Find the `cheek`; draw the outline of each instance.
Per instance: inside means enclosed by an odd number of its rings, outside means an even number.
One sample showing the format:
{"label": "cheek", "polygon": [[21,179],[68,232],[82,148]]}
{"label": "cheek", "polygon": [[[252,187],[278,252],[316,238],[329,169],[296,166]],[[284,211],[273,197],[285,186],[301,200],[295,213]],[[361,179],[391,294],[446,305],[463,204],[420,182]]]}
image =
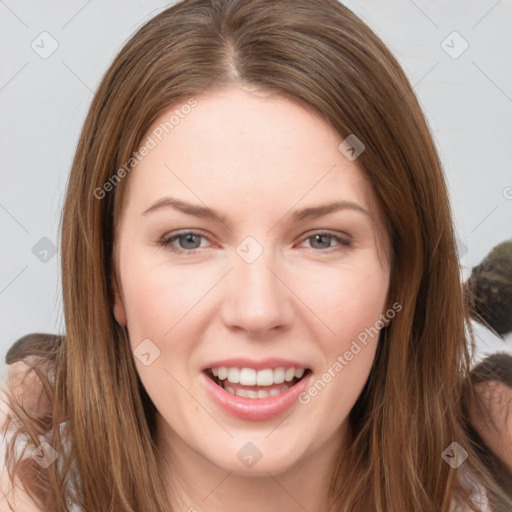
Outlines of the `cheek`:
{"label": "cheek", "polygon": [[[182,382],[188,376],[190,356],[196,348],[195,333],[195,326],[191,324],[196,312],[192,307],[204,293],[204,286],[196,273],[172,269],[167,266],[151,267],[139,264],[142,259],[134,259],[131,266],[126,262],[123,287],[126,299],[126,309],[129,337],[138,373],[148,394],[160,411],[165,411],[170,402],[178,404],[182,411],[193,406],[176,382]],[[142,356],[149,352],[149,357],[145,364]]]}
{"label": "cheek", "polygon": [[133,344],[139,339],[150,338],[158,345],[162,339],[187,313],[204,293],[204,282],[196,272],[166,266],[152,267],[141,265],[135,261],[126,261],[125,272],[123,279],[123,289],[125,293],[126,301],[125,305],[128,321],[128,327]]}
{"label": "cheek", "polygon": [[323,355],[323,366],[310,387],[303,396],[303,403],[312,403],[316,411],[321,411],[323,425],[329,431],[333,431],[346,419],[361,393],[369,376],[374,361],[379,339],[380,329],[383,325],[381,321],[385,312],[388,284],[388,276],[386,272],[364,271],[359,272],[354,269],[342,269],[329,283],[323,294],[318,294],[319,315],[329,330],[323,326],[323,334],[317,337],[322,346],[320,348]]}
{"label": "cheek", "polygon": [[362,256],[356,261],[336,268],[332,267],[317,268],[297,274],[297,293],[308,307],[313,311],[324,326],[325,334],[321,338],[329,340],[333,348],[342,348],[352,337],[356,336],[365,329],[373,326],[385,311],[389,284],[389,272],[387,268],[383,268],[371,254],[367,254],[367,259]]}
{"label": "cheek", "polygon": [[[378,344],[380,331],[385,313],[389,281],[389,270],[380,266],[378,260],[370,256],[366,259],[361,258],[352,265],[327,270],[325,275],[316,274],[316,279],[311,279],[307,286],[315,292],[309,296],[322,322],[317,337],[323,357],[323,367],[316,380],[303,401],[318,400],[317,404],[323,403],[322,410],[326,411],[325,423],[333,428],[346,417],[363,389],[371,370]],[[319,289],[318,283],[325,285]]]}

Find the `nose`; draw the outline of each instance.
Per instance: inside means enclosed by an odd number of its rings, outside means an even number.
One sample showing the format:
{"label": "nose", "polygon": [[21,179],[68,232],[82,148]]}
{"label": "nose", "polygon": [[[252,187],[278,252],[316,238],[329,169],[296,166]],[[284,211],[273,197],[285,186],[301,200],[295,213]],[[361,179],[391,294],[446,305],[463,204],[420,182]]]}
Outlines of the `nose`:
{"label": "nose", "polygon": [[258,258],[250,263],[235,254],[233,260],[233,268],[226,280],[221,310],[221,315],[225,325],[231,329],[243,329],[252,336],[267,335],[290,326],[293,314],[292,301],[293,294],[285,277],[284,272],[273,257],[270,250],[265,250]]}

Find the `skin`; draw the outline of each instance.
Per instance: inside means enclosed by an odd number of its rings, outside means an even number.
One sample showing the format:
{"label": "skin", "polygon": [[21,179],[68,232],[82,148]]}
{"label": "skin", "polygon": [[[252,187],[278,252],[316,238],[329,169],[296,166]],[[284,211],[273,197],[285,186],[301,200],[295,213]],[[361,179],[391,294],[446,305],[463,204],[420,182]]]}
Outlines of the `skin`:
{"label": "skin", "polygon": [[[253,358],[282,357],[304,362],[313,372],[313,383],[347,351],[360,332],[371,326],[386,312],[389,283],[388,234],[379,239],[377,227],[383,224],[374,193],[356,161],[350,161],[337,149],[342,139],[320,116],[281,96],[234,87],[197,96],[198,104],[132,171],[117,232],[116,261],[119,283],[114,310],[117,321],[128,328],[132,349],[148,338],[161,353],[148,367],[134,358],[142,382],[158,411],[158,445],[175,467],[177,492],[170,497],[180,511],[238,511],[242,499],[244,512],[325,510],[326,489],[340,450],[349,440],[348,415],[364,386],[374,360],[378,337],[370,338],[368,344],[306,405],[298,403],[280,417],[265,422],[244,421],[228,415],[214,403],[199,379],[201,367],[213,361],[236,356]],[[292,222],[290,211],[342,199],[356,202],[376,217],[376,225],[363,213],[347,209],[314,219]],[[191,216],[169,207],[142,215],[155,201],[166,195],[219,210],[227,219],[223,222]],[[256,238],[264,252],[250,265],[237,254],[236,247],[248,236]],[[186,230],[200,231],[204,237],[174,239],[172,245],[185,251],[197,248],[194,254],[175,254],[157,242]],[[261,459],[250,469],[240,462],[237,452],[249,441],[261,451]],[[342,245],[333,238],[316,239],[312,236],[323,229],[352,241],[350,248]],[[155,121],[148,134],[176,108],[176,104]]]}
{"label": "skin", "polygon": [[[30,365],[22,361],[17,361],[9,365],[7,376],[8,382],[5,387],[11,390],[27,409],[35,413],[43,414],[51,412],[51,403],[46,394],[41,388],[41,381],[34,371],[30,372]],[[23,490],[18,477],[16,479],[16,486],[13,487],[6,469],[2,464],[0,468],[0,510],[5,511],[11,510],[29,512],[41,512],[41,510]],[[7,414],[13,415],[8,406],[8,402],[3,385],[0,391],[0,427],[4,428],[4,421]],[[35,358],[27,359],[31,364],[35,363]],[[4,442],[3,437],[0,442]]]}
{"label": "skin", "polygon": [[481,400],[481,410],[479,410],[476,404],[473,404],[470,410],[470,416],[472,423],[483,441],[504,463],[512,473],[512,389],[502,382],[494,381],[480,383],[475,385],[475,390]]}
{"label": "skin", "polygon": [[23,404],[26,407],[32,411],[43,414],[43,413],[51,411],[51,403],[46,393],[41,389],[42,385],[40,380],[35,371],[30,371],[31,367],[23,361],[17,361],[9,365],[9,369],[8,376],[11,388],[14,393]]}

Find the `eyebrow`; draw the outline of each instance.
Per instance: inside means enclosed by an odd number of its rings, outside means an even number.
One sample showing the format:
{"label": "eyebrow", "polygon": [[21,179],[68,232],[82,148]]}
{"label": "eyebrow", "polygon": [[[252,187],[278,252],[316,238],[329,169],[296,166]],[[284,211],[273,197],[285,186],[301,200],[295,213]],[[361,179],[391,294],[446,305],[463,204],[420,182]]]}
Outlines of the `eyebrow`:
{"label": "eyebrow", "polygon": [[[142,215],[146,215],[159,210],[170,208],[176,209],[186,214],[198,217],[210,219],[222,222],[226,221],[227,217],[216,210],[208,207],[190,203],[171,197],[167,196],[158,200],[145,210]],[[309,207],[298,210],[292,213],[292,221],[299,221],[316,218],[338,211],[345,210],[352,210],[360,212],[372,219],[372,215],[360,205],[352,201],[342,200],[322,205]]]}

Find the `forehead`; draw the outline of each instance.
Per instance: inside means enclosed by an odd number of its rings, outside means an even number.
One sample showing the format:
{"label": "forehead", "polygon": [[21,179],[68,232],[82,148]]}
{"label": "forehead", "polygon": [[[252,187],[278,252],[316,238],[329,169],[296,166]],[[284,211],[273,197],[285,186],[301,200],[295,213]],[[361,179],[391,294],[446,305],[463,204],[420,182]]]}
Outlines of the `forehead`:
{"label": "forehead", "polygon": [[356,161],[349,161],[340,151],[338,147],[342,139],[336,131],[315,112],[290,99],[275,93],[256,93],[234,87],[205,93],[194,98],[194,108],[183,108],[187,103],[187,99],[168,108],[151,126],[141,142],[152,147],[131,172],[124,202],[127,209],[135,215],[140,215],[155,201],[167,195],[219,209],[229,217],[246,218],[265,214],[279,216],[295,206],[299,208],[341,200],[356,202],[369,211],[378,220],[378,209],[372,188]]}

